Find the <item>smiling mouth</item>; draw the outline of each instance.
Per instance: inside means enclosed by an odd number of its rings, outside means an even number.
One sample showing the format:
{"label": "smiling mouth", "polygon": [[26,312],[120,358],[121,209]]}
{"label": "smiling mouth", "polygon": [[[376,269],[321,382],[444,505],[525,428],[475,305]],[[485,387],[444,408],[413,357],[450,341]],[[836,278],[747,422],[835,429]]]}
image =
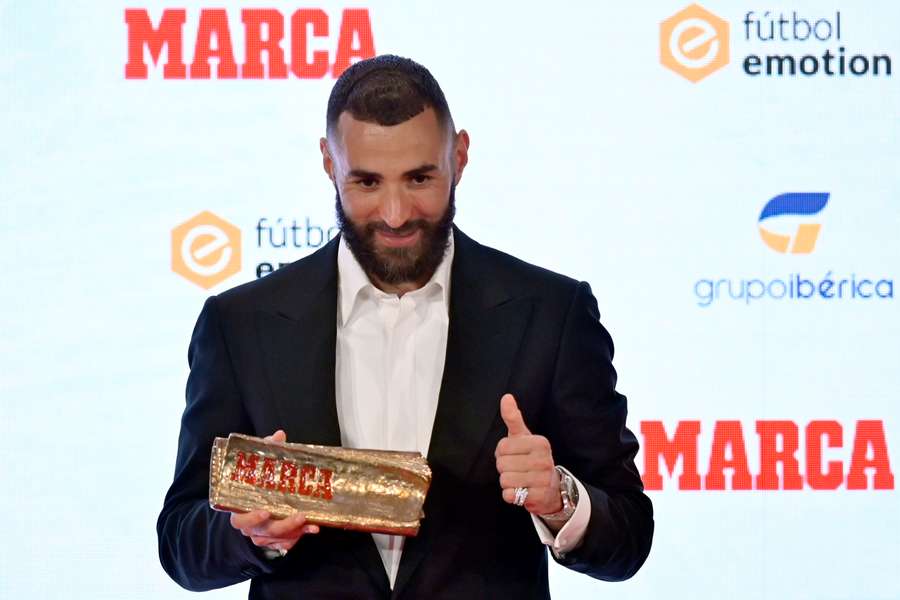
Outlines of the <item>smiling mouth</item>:
{"label": "smiling mouth", "polygon": [[379,230],[376,233],[386,246],[395,247],[401,247],[411,245],[418,241],[421,230],[419,229],[415,229],[407,233],[397,233]]}

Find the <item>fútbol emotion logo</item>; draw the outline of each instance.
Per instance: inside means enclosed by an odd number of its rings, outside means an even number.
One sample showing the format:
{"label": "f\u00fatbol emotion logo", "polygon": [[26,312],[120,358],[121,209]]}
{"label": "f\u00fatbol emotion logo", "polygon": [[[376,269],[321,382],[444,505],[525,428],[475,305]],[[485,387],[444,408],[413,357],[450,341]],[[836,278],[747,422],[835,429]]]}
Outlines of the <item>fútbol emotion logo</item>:
{"label": "f\u00fatbol emotion logo", "polygon": [[237,273],[241,267],[241,232],[237,227],[208,211],[204,211],[174,228],[171,235],[172,268],[174,272],[205,289],[208,289]]}
{"label": "f\u00fatbol emotion logo", "polygon": [[727,22],[697,4],[692,4],[662,22],[660,26],[660,60],[664,66],[695,83],[729,63],[729,27]]}
{"label": "f\u00fatbol emotion logo", "polygon": [[[824,14],[786,8],[774,10],[747,10],[740,21],[734,20],[735,49],[730,49],[731,33],[729,22],[696,4],[692,4],[661,22],[659,41],[660,61],[664,67],[695,83],[732,62],[750,78],[801,78],[818,77],[858,79],[863,78],[888,78],[892,76],[892,57],[886,52],[868,50],[865,46],[872,43],[884,44],[876,35],[878,27],[871,27],[871,13],[855,17],[840,10],[831,10]],[[729,5],[730,19],[740,9]],[[736,54],[732,61],[731,50]]]}

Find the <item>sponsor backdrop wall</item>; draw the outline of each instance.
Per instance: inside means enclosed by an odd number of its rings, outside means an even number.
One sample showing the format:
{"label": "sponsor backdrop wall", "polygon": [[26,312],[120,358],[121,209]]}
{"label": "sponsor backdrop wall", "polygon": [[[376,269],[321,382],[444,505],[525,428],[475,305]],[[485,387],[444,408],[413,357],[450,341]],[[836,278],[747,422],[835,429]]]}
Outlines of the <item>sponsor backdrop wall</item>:
{"label": "sponsor backdrop wall", "polygon": [[[322,172],[317,145],[333,78],[347,65],[374,52],[408,54],[429,67],[443,85],[458,124],[472,134],[471,163],[457,192],[460,227],[482,242],[591,283],[616,346],[621,389],[630,399],[629,425],[643,444],[637,459],[656,510],[657,530],[650,559],[634,579],[617,585],[595,581],[550,565],[553,592],[565,598],[900,598],[900,498],[896,476],[900,458],[897,277],[900,266],[900,3],[724,2],[560,3],[248,2],[0,3],[0,179],[3,291],[0,315],[4,534],[0,547],[0,598],[188,598],[158,567],[154,523],[173,470],[190,332],[205,297],[265,274],[316,249],[334,234],[333,189]],[[208,594],[215,598],[246,598],[245,584]]]}

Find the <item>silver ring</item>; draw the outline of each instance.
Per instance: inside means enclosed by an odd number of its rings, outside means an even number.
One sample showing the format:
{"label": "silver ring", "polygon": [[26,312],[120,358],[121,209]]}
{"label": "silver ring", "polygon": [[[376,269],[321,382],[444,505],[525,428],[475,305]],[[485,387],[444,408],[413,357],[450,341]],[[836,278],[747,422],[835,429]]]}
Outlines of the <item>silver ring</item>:
{"label": "silver ring", "polygon": [[517,506],[523,506],[527,498],[528,494],[528,487],[515,487],[515,493],[514,504]]}

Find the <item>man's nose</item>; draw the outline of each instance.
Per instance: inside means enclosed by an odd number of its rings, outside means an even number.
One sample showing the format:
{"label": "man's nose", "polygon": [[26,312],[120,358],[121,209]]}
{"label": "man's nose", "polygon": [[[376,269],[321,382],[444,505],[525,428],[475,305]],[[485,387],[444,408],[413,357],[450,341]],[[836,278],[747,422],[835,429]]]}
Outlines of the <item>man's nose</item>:
{"label": "man's nose", "polygon": [[388,189],[386,195],[381,204],[380,210],[380,214],[382,221],[392,228],[398,228],[405,224],[412,216],[413,209],[412,200],[402,189]]}

